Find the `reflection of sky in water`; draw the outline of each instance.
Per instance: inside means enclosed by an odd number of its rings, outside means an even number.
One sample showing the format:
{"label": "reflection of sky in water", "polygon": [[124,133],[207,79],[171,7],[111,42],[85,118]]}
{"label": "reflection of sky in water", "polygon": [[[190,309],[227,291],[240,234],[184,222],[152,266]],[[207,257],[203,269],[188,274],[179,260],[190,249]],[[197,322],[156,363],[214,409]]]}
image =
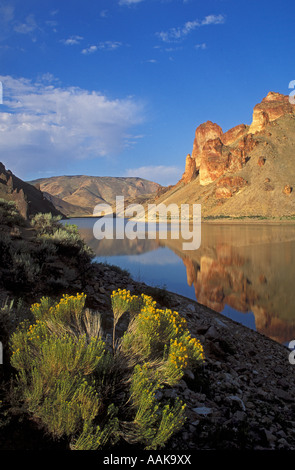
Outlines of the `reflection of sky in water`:
{"label": "reflection of sky in water", "polygon": [[221,313],[225,315],[227,317],[250,328],[254,330],[256,329],[255,324],[255,317],[253,313],[251,312],[243,313],[239,312],[231,307],[227,305],[226,305]]}
{"label": "reflection of sky in water", "polygon": [[[131,240],[124,237],[120,240],[96,240],[93,235],[93,227],[97,219],[84,219],[71,219],[65,222],[75,223],[81,231],[81,235],[97,255],[97,261],[103,261],[118,266],[129,271],[134,280],[156,287],[164,287],[168,290],[213,307],[227,317],[250,328],[254,329],[280,342],[295,339],[295,292],[294,288],[295,268],[295,226],[219,225],[202,224],[202,241],[200,250],[186,252],[182,248],[182,240],[175,240],[172,236],[159,244],[158,239]],[[192,286],[188,285],[188,279]]]}
{"label": "reflection of sky in water", "polygon": [[[132,255],[101,257],[96,257],[95,260],[99,262],[106,262],[128,270],[132,277],[136,281],[143,282],[151,286],[161,288],[165,286],[167,290],[184,296],[196,301],[194,286],[190,287],[187,282],[187,274],[186,269],[181,258],[174,254],[170,249],[165,247],[138,255]],[[241,313],[226,305],[224,309],[221,313],[233,320],[238,322],[250,328],[255,329],[255,318],[252,312],[246,313]]]}
{"label": "reflection of sky in water", "polygon": [[169,290],[193,299],[195,299],[195,293],[193,288],[188,286],[186,279],[186,269],[181,259],[167,248],[160,248],[154,251],[148,252],[138,255],[134,255],[102,257],[94,258],[99,262],[105,262],[116,265],[129,271],[132,277],[136,281],[143,282],[154,287],[165,287]]}

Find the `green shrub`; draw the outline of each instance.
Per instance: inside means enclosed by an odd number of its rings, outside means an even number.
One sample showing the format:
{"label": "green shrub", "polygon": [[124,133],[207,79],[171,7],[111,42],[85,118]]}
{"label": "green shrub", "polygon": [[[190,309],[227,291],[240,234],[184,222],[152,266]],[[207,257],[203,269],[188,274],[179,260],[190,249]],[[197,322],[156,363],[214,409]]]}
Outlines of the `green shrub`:
{"label": "green shrub", "polygon": [[119,289],[113,292],[111,297],[114,317],[114,339],[117,320],[128,310],[130,314],[130,323],[124,337],[112,348],[104,341],[98,315],[85,308],[86,296],[82,293],[75,296],[64,295],[58,303],[47,297],[32,305],[31,311],[35,319],[33,325],[28,321],[23,322],[11,337],[11,364],[18,371],[17,378],[20,392],[27,410],[40,420],[49,432],[57,438],[66,437],[72,450],[96,450],[115,443],[120,438],[132,444],[143,445],[145,449],[155,449],[163,447],[172,434],[179,430],[185,420],[185,404],[180,400],[159,400],[157,393],[162,387],[174,385],[180,380],[186,367],[199,365],[203,360],[203,349],[199,342],[188,333],[185,320],[174,311],[157,309],[152,298],[145,295],[131,296],[129,291]]}
{"label": "green shrub", "polygon": [[31,222],[32,227],[36,229],[39,234],[53,234],[57,229],[61,227],[61,225],[60,221],[62,217],[60,216],[54,216],[50,213],[38,213],[32,217]]}
{"label": "green shrub", "polygon": [[133,428],[131,432],[131,438],[133,443],[140,442],[144,443],[146,449],[155,449],[159,447],[163,447],[172,434],[182,427],[185,419],[184,415],[185,405],[178,398],[173,406],[167,404],[161,407],[156,397],[156,393],[161,387],[161,379],[158,370],[156,373],[148,363],[143,364],[135,366],[134,372],[131,378],[131,396],[136,412]]}
{"label": "green shrub", "polygon": [[27,225],[25,220],[20,214],[16,204],[14,201],[6,201],[5,199],[1,198],[0,199],[0,225],[6,225],[10,227],[17,226],[23,226]]}
{"label": "green shrub", "polygon": [[[71,321],[75,320],[82,325],[82,313],[85,297],[79,294],[76,298],[68,296],[63,297],[59,303],[54,304],[44,297],[39,304],[34,304],[31,308],[37,322],[31,324],[27,321],[22,323],[11,339],[12,350],[11,363],[19,372],[18,381],[24,400],[29,411],[39,417],[50,433],[57,437],[65,436],[70,437],[76,436],[94,421],[98,414],[101,404],[101,398],[98,394],[93,373],[105,368],[104,361],[108,362],[108,353],[101,338],[85,334],[77,334],[77,327],[71,328]],[[64,319],[62,313],[66,315]]]}
{"label": "green shrub", "polygon": [[46,233],[41,234],[42,239],[52,243],[57,247],[57,251],[60,255],[65,256],[79,256],[79,261],[84,263],[88,263],[94,257],[94,253],[91,249],[81,238],[76,225],[65,224],[65,226],[58,228],[51,233],[46,232]]}
{"label": "green shrub", "polygon": [[196,338],[192,338],[187,328],[185,319],[181,317],[178,313],[169,309],[160,309],[156,308],[155,303],[151,297],[142,295],[143,305],[139,314],[134,317],[131,322],[127,331],[124,335],[121,344],[121,348],[124,354],[134,362],[143,361],[161,361],[161,368],[163,381],[172,386],[179,381],[183,375],[185,368],[190,367],[194,367],[201,363],[204,358],[203,349],[200,343]]}

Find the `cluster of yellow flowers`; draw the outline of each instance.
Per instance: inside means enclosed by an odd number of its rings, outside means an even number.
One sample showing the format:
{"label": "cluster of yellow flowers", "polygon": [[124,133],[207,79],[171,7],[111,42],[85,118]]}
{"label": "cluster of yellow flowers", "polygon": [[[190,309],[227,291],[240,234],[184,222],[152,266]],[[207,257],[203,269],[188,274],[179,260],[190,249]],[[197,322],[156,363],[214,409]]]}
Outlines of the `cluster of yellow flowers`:
{"label": "cluster of yellow flowers", "polygon": [[118,299],[129,302],[133,302],[131,301],[138,298],[138,296],[134,295],[132,296],[128,290],[119,288],[116,292],[115,290],[112,292],[111,299]]}
{"label": "cluster of yellow flowers", "polygon": [[188,351],[186,345],[176,339],[175,340],[171,340],[170,347],[170,351],[168,360],[175,366],[180,369],[184,369],[187,367],[189,358]]}
{"label": "cluster of yellow flowers", "polygon": [[77,293],[75,296],[73,295],[64,294],[58,303],[52,305],[50,299],[42,296],[40,303],[36,303],[31,306],[31,311],[35,318],[44,319],[53,317],[57,317],[61,319],[64,315],[66,321],[69,316],[74,314],[76,315],[81,313],[85,305],[86,294],[82,293]]}
{"label": "cluster of yellow flowers", "polygon": [[28,329],[27,334],[28,339],[31,341],[35,338],[40,340],[40,336],[42,328],[44,324],[39,320],[37,320],[35,324],[31,324]]}
{"label": "cluster of yellow flowers", "polygon": [[138,317],[138,323],[140,324],[141,328],[149,330],[153,334],[157,335],[157,332],[164,336],[168,335],[174,337],[176,337],[184,333],[186,326],[186,320],[179,315],[178,312],[167,309],[160,309],[156,308],[156,302],[153,301],[143,307]]}
{"label": "cluster of yellow flowers", "polygon": [[144,294],[131,296],[130,292],[124,289],[119,289],[112,292],[112,302],[115,317],[120,308],[125,311],[133,304],[137,307],[137,315],[135,319],[136,328],[134,333],[144,348],[151,353],[160,352],[164,348],[166,352],[169,365],[176,371],[180,371],[187,367],[190,361],[195,361],[202,362],[204,359],[204,352],[201,343],[195,338],[191,337],[187,327],[187,322],[179,313],[170,309],[163,309],[157,308],[157,303],[151,297]]}
{"label": "cluster of yellow flowers", "polygon": [[117,291],[113,291],[111,295],[111,299],[112,307],[115,318],[117,318],[125,312],[129,311],[132,313],[138,313],[142,307],[143,299],[136,295],[131,295],[130,291],[125,289],[120,289],[120,287]]}

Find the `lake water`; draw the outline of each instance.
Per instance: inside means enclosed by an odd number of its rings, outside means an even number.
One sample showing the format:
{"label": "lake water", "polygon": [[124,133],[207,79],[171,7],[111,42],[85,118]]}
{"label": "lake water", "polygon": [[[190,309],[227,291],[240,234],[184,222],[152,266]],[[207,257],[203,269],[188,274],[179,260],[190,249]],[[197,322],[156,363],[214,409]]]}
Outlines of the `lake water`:
{"label": "lake water", "polygon": [[185,252],[182,248],[183,240],[175,240],[168,236],[166,241],[157,236],[154,240],[146,239],[97,240],[93,235],[94,218],[78,218],[69,220],[78,226],[81,236],[96,254],[96,261],[106,262],[128,270],[134,279],[155,287],[163,287],[197,301],[281,343],[287,343],[295,338],[295,225],[202,224],[200,249]]}

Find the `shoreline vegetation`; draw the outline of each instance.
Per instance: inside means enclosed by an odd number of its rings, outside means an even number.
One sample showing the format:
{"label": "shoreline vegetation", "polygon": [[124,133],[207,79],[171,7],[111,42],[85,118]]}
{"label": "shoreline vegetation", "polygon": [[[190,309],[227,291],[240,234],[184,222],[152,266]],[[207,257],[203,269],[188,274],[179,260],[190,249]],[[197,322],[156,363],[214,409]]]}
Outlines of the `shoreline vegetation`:
{"label": "shoreline vegetation", "polygon": [[163,289],[136,282],[126,272],[115,266],[93,262],[93,253],[80,237],[75,226],[60,223],[60,218],[38,213],[30,222],[23,220],[13,204],[0,199],[0,267],[0,340],[3,346],[3,363],[0,367],[0,450],[98,450],[123,452],[160,449],[175,453],[209,449],[214,450],[295,449],[295,371],[288,359],[289,349],[191,300]]}

